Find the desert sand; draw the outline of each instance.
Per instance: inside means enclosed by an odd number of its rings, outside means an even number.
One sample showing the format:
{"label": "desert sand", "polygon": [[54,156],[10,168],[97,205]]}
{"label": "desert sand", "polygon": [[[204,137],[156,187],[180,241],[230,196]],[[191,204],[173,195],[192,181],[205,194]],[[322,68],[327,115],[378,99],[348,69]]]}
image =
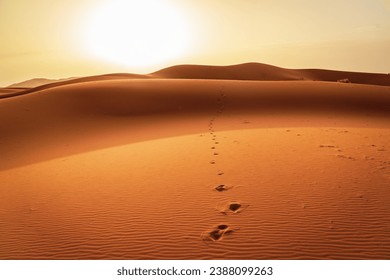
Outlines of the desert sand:
{"label": "desert sand", "polygon": [[[185,72],[176,67],[143,76],[119,74],[81,78],[29,88],[3,88],[0,92],[0,259],[390,259],[390,87],[386,85],[389,75],[341,72],[337,77],[326,70],[302,70],[306,76],[280,68],[249,64],[237,68],[204,68],[185,66]],[[261,66],[265,74],[249,69]],[[335,82],[346,77],[353,83]]]}

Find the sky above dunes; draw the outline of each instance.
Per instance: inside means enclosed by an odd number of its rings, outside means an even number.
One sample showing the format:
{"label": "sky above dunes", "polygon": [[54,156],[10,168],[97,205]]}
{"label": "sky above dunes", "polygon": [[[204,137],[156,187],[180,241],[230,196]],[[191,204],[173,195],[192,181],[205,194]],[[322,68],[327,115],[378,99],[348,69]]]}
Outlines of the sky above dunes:
{"label": "sky above dunes", "polygon": [[145,0],[139,1],[121,0],[0,0],[0,87],[28,79],[41,77],[50,78],[60,78],[118,72],[147,73],[176,64],[200,64],[227,65],[253,61],[291,68],[319,68],[386,73],[390,71],[390,0],[321,0],[317,1],[303,0],[213,0]]}

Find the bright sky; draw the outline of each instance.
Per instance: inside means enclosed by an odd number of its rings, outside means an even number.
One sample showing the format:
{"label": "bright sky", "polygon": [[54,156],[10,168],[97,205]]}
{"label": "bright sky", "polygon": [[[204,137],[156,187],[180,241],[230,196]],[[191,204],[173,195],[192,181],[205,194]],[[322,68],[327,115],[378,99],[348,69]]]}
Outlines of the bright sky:
{"label": "bright sky", "polygon": [[149,73],[164,67],[179,64],[227,65],[248,62],[261,62],[289,68],[321,68],[386,73],[390,72],[390,0],[244,0],[70,0],[0,0],[0,86],[38,77],[51,78],[61,78],[119,72],[140,73]]}

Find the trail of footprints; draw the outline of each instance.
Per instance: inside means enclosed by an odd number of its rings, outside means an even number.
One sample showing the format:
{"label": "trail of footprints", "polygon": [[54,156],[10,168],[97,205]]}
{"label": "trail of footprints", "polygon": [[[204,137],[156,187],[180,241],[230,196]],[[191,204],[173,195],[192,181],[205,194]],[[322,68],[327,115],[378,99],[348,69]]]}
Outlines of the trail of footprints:
{"label": "trail of footprints", "polygon": [[[222,89],[217,99],[218,107],[216,112],[210,120],[208,124],[209,133],[211,137],[211,151],[212,159],[209,163],[213,165],[217,165],[221,154],[218,150],[218,146],[220,143],[215,128],[215,123],[216,121],[224,111],[226,103],[226,96],[223,92]],[[203,234],[203,239],[210,241],[218,241],[222,240],[224,236],[232,233],[236,230],[225,224],[220,224],[209,231]],[[237,202],[231,202],[227,205],[223,205],[219,207],[220,213],[224,214],[224,215],[240,213],[245,207],[241,203]],[[223,184],[219,184],[212,189],[218,193],[223,193],[228,191],[233,187]],[[217,168],[216,175],[220,177],[225,174],[223,171]]]}

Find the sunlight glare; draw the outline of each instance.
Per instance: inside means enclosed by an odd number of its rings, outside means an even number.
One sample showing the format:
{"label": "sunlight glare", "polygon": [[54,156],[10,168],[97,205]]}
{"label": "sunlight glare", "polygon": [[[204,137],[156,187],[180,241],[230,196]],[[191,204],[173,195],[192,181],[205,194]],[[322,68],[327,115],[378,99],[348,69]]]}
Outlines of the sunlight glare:
{"label": "sunlight glare", "polygon": [[85,35],[86,41],[87,51],[100,58],[121,65],[136,67],[152,66],[167,62],[182,55],[188,50],[189,46],[190,32],[186,20],[178,10],[166,1],[162,0],[115,0],[106,2],[93,12],[93,16],[88,21]]}

